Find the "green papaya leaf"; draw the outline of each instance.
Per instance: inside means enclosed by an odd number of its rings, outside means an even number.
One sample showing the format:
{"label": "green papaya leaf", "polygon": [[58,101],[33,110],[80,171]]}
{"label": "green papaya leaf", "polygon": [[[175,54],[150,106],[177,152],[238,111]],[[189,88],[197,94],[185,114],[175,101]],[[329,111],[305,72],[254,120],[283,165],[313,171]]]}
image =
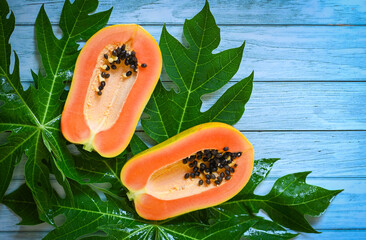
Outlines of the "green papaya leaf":
{"label": "green papaya leaf", "polygon": [[[305,183],[306,177],[310,172],[289,174],[278,179],[274,184],[271,191],[267,195],[263,196],[255,195],[254,192],[257,186],[269,172],[273,163],[279,159],[261,159],[255,161],[254,171],[248,184],[240,193],[230,200],[215,207],[219,214],[228,217],[252,214],[258,213],[260,209],[264,210],[274,222],[290,229],[301,232],[317,233],[308,222],[303,215],[315,216],[319,216],[324,213],[327,208],[336,195],[343,190],[329,190],[316,186]],[[218,215],[215,217],[223,217]]]}
{"label": "green papaya leaf", "polygon": [[205,112],[200,111],[202,104],[201,99],[202,95],[214,92],[224,86],[234,75],[238,71],[244,48],[244,42],[241,47],[225,50],[216,54],[211,53],[218,47],[220,40],[220,30],[217,26],[214,18],[209,9],[208,1],[203,8],[194,18],[185,21],[183,29],[184,36],[190,47],[186,47],[168,33],[165,24],[160,38],[160,46],[163,58],[163,65],[169,77],[178,87],[177,93],[172,89],[168,91],[164,87],[161,82],[158,83],[154,92],[144,111],[148,118],[142,118],[141,122],[144,130],[149,136],[159,143],[175,135],[184,130],[201,123],[217,121],[232,124],[236,123],[241,117],[244,112],[244,106],[249,99],[252,91],[253,78],[253,74],[235,84],[227,90],[211,108]]}
{"label": "green papaya leaf", "polygon": [[[123,153],[116,157],[111,159],[101,157],[100,155],[95,152],[82,151],[80,146],[80,156],[76,157],[78,161],[75,161],[75,168],[78,172],[78,177],[82,179],[82,184],[87,184],[97,190],[101,191],[106,194],[112,197],[119,199],[122,197],[126,197],[126,193],[120,180],[120,172],[123,166],[127,160],[127,156],[128,152],[124,151]],[[102,183],[109,184],[104,186],[98,183]]]}
{"label": "green papaya leaf", "polygon": [[138,153],[143,151],[149,148],[147,146],[136,134],[134,134],[130,142],[130,145],[133,156],[134,155],[138,154]]}
{"label": "green papaya leaf", "polygon": [[[61,199],[57,204],[57,213],[65,215],[66,219],[65,223],[59,227],[51,231],[44,239],[64,238],[65,239],[77,239],[86,235],[94,234],[101,230],[107,234],[106,239],[139,239],[143,238],[150,239],[215,239],[231,236],[235,239],[239,239],[241,235],[251,227],[257,223],[256,219],[249,216],[243,216],[229,219],[209,225],[195,222],[172,222],[162,223],[144,220],[137,216],[128,204],[126,199],[118,200],[107,196],[107,201],[103,201],[92,189],[85,185],[80,185],[72,181],[71,186],[75,197],[73,202]],[[101,236],[88,237],[85,239],[104,239]]]}
{"label": "green papaya leaf", "polygon": [[311,172],[301,172],[287,175],[278,179],[273,186],[272,190],[266,196],[255,196],[251,199],[246,200],[242,199],[233,201],[233,204],[238,204],[243,203],[255,213],[262,209],[266,212],[271,219],[284,226],[296,231],[317,233],[313,228],[307,221],[303,215],[315,216],[313,217],[319,216],[324,213],[324,212],[336,195],[343,191],[341,190],[329,190],[319,187],[307,184],[305,181],[307,175]]}
{"label": "green papaya leaf", "polygon": [[243,234],[244,239],[257,240],[284,240],[291,239],[297,236],[298,234],[291,233],[289,232],[278,224],[274,222],[263,219],[259,219],[257,223],[253,225],[250,229]]}
{"label": "green papaya leaf", "polygon": [[[81,185],[75,182],[71,182],[71,188],[74,196],[73,200],[67,199],[59,199],[54,207],[56,213],[66,215],[66,222],[48,234],[45,239],[51,239],[57,237],[76,239],[87,235],[87,239],[112,239],[116,238],[137,239],[142,238],[153,239],[157,238],[168,239],[214,239],[226,237],[236,239],[243,237],[250,239],[290,239],[298,235],[288,231],[285,227],[304,232],[315,232],[304,218],[304,214],[317,216],[325,211],[331,201],[340,191],[331,191],[305,183],[306,172],[288,175],[278,179],[270,192],[264,196],[258,196],[253,193],[256,188],[249,185],[243,189],[241,194],[226,202],[214,207],[197,211],[163,221],[148,221],[138,217],[125,196],[117,198],[106,195],[106,201],[101,199],[93,189],[86,185]],[[277,159],[261,159],[255,161],[254,172],[250,181],[258,183],[268,174]],[[259,209],[265,210],[272,219],[271,221],[255,215]],[[107,235],[97,235],[102,231]],[[281,212],[282,207],[288,212]],[[272,211],[279,215],[273,215],[271,211]],[[291,216],[295,219],[288,220]],[[285,218],[286,222],[280,219]]]}
{"label": "green papaya leaf", "polygon": [[34,225],[44,222],[40,220],[39,215],[37,211],[37,206],[33,198],[32,193],[26,184],[22,184],[18,189],[4,197],[3,202],[6,205],[11,209],[19,216],[23,219],[17,225]]}
{"label": "green papaya leaf", "polygon": [[[27,122],[29,112],[23,103],[25,93],[20,83],[19,72],[19,61],[15,52],[15,62],[12,74],[10,68],[11,48],[9,41],[11,35],[14,30],[15,24],[15,18],[12,11],[8,17],[9,12],[9,6],[5,0],[0,0],[0,47],[1,51],[0,58],[0,132],[7,131],[14,131],[8,137],[7,142],[0,145],[0,201],[1,201],[8,187],[12,177],[15,165],[21,160],[21,155],[24,151],[24,146],[34,134],[36,130],[33,125],[28,125]],[[17,116],[17,111],[19,111],[28,114]],[[12,109],[18,109],[16,111],[12,111]],[[17,133],[21,133],[20,137]]]}
{"label": "green papaya leaf", "polygon": [[248,195],[252,194],[257,187],[267,176],[272,168],[274,163],[280,159],[278,158],[272,158],[268,159],[260,159],[255,161],[252,174],[250,179],[243,190],[237,195]]}
{"label": "green papaya leaf", "polygon": [[54,225],[52,213],[50,209],[55,196],[49,180],[50,171],[46,163],[54,159],[52,156],[56,156],[56,161],[63,161],[63,156],[68,153],[65,149],[65,140],[60,136],[59,121],[63,103],[60,99],[65,87],[65,81],[70,79],[75,62],[79,52],[77,41],[86,40],[107,23],[111,10],[90,15],[97,7],[98,1],[75,0],[72,4],[66,0],[61,14],[60,25],[63,34],[61,39],[56,38],[43,5],[38,14],[35,25],[37,45],[43,64],[44,74],[33,74],[35,84],[24,91],[19,78],[19,60],[15,54],[15,67],[11,75],[10,70],[10,50],[9,39],[14,27],[14,14],[6,18],[9,11],[6,1],[1,0],[0,46],[3,46],[4,53],[0,58],[0,74],[1,80],[0,93],[0,99],[3,103],[0,108],[0,131],[12,131],[6,143],[0,147],[0,167],[2,181],[0,190],[1,198],[10,180],[14,166],[25,152],[27,159],[25,170],[25,176],[26,184],[31,190],[42,220]]}

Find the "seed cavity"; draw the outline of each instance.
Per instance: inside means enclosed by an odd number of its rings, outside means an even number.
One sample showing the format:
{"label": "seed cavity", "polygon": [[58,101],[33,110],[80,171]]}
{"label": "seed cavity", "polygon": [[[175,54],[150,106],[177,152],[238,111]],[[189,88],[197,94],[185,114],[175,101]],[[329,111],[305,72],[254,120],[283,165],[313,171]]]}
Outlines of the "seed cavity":
{"label": "seed cavity", "polygon": [[[101,77],[106,79],[110,77],[110,75],[103,71],[108,71],[111,69],[115,70],[119,67],[117,65],[121,63],[123,61],[125,65],[130,67],[131,70],[129,70],[124,74],[121,77],[122,82],[126,77],[130,77],[133,73],[137,73],[138,71],[138,66],[145,68],[148,64],[144,63],[140,65],[138,62],[138,60],[136,52],[132,49],[127,49],[127,48],[126,44],[122,44],[118,46],[117,46],[113,49],[108,51],[107,53],[103,54],[105,61],[100,67],[101,71]],[[97,94],[100,95],[105,85],[104,85],[102,89],[98,89]],[[100,83],[102,80],[99,76],[98,79]]]}
{"label": "seed cavity", "polygon": [[197,177],[198,186],[204,185],[207,186],[211,184],[211,182],[218,186],[224,181],[228,181],[232,178],[232,174],[235,174],[235,169],[238,165],[235,160],[237,158],[241,156],[243,152],[229,152],[229,147],[225,146],[222,150],[212,149],[206,149],[197,152],[188,157],[182,159],[183,164],[188,164],[188,167],[192,169],[189,172],[185,173],[184,178],[187,179],[191,178],[192,180]]}

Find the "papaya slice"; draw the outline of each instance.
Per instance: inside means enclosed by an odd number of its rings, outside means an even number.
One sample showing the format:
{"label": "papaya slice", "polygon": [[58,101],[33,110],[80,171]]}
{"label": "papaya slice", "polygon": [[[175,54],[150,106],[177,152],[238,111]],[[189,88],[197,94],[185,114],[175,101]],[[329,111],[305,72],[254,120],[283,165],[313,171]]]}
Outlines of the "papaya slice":
{"label": "papaya slice", "polygon": [[137,213],[143,218],[151,220],[162,220],[196,210],[217,205],[233,197],[246,185],[252,173],[254,161],[254,151],[250,142],[237,130],[231,126],[223,123],[205,123],[191,128],[159,144],[136,155],[127,162],[121,172],[121,181],[129,191],[128,196],[134,202]]}
{"label": "papaya slice", "polygon": [[132,137],[142,112],[150,97],[160,76],[162,65],[162,58],[159,46],[152,36],[140,26],[135,24],[117,25],[104,28],[91,37],[82,49],[77,60],[69,93],[64,108],[61,119],[61,130],[65,138],[72,143],[84,144],[84,149],[91,151],[93,149],[105,157],[113,157],[121,153],[127,146]]}

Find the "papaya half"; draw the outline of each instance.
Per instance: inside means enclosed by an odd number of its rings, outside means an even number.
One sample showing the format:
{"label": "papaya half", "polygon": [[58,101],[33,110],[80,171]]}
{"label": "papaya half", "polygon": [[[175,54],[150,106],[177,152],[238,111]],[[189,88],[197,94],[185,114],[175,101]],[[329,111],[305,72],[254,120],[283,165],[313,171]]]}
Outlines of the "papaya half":
{"label": "papaya half", "polygon": [[129,144],[143,110],[149,99],[156,85],[160,75],[162,66],[162,58],[159,46],[152,36],[140,26],[135,24],[109,26],[99,31],[88,40],[78,56],[69,93],[64,108],[61,119],[61,130],[65,138],[72,143],[83,144],[85,149],[89,151],[94,150],[104,157],[113,157],[121,153]]}
{"label": "papaya half", "polygon": [[151,220],[162,220],[196,210],[217,205],[233,197],[244,187],[250,178],[253,169],[254,159],[254,151],[250,142],[237,130],[232,126],[222,123],[205,123],[191,128],[157,145],[138,154],[129,160],[121,170],[121,181],[129,191],[128,196],[133,201],[137,212],[141,217]]}

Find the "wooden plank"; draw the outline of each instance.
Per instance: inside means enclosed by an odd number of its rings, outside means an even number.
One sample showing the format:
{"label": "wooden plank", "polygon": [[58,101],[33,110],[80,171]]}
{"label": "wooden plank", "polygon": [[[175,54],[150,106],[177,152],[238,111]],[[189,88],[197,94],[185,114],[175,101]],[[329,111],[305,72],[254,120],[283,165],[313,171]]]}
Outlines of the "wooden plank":
{"label": "wooden plank", "polygon": [[[263,158],[282,158],[275,165],[271,173],[271,177],[278,177],[289,173],[307,171],[313,171],[310,177],[322,178],[347,177],[361,177],[366,178],[366,154],[364,150],[366,149],[366,132],[244,132],[245,135],[254,146],[256,159]],[[14,180],[24,180],[24,160],[16,168],[13,177]],[[142,133],[137,134],[146,141],[148,141]]]}
{"label": "wooden plank", "polygon": [[[338,130],[366,130],[366,108],[363,107],[366,100],[366,82],[331,83],[317,82],[306,83],[304,82],[291,82],[283,83],[275,82],[269,83],[259,82],[255,82],[252,95],[250,101],[247,103],[245,112],[241,120],[234,125],[237,129],[245,131],[286,131],[293,130],[297,131]],[[231,82],[221,89],[211,94],[207,94],[202,97],[203,103],[201,111],[205,111],[211,107],[224,92],[228,88],[236,82]],[[139,123],[136,129],[141,132],[142,128]],[[172,83],[166,83],[167,87],[172,87]]]}
{"label": "wooden plank", "polygon": [[[366,100],[366,82],[331,83],[317,82],[288,82],[284,83],[276,82],[255,82],[252,95],[250,100],[246,106],[246,110],[243,117],[238,123],[234,125],[237,129],[245,131],[251,131],[306,130],[366,130],[366,109],[363,107]],[[229,87],[235,83],[231,82],[221,89],[211,94],[204,95],[202,98],[203,104],[201,111],[205,111],[211,107],[224,92]],[[166,83],[167,88],[172,87],[173,83]],[[143,129],[139,124],[137,130]]]}
{"label": "wooden plank", "polygon": [[[290,173],[306,171],[312,171],[310,177],[317,178],[352,177],[366,177],[366,154],[364,150],[366,147],[366,132],[242,132],[254,146],[256,159],[263,158],[282,158],[274,166],[271,172],[271,177],[279,177]],[[14,178],[24,179],[23,174],[23,169],[19,169]],[[139,136],[146,142],[149,140],[140,132]]]}
{"label": "wooden plank", "polygon": [[297,237],[293,239],[300,240],[308,240],[312,239],[317,240],[315,239],[330,240],[335,240],[333,239],[342,240],[351,240],[349,239],[365,240],[366,238],[366,231],[364,230],[320,230],[322,234],[301,234]]}
{"label": "wooden plank", "polygon": [[[366,34],[365,27],[333,27],[319,26],[315,27],[293,26],[272,27],[244,26],[222,26],[221,31],[221,44],[217,50],[221,51],[229,48],[238,47],[246,40],[246,45],[241,67],[234,78],[241,79],[247,76],[254,70],[255,74],[255,81],[366,81],[366,68],[364,62],[366,62]],[[11,38],[12,47],[18,53],[21,63],[20,68],[21,78],[24,82],[31,80],[30,69],[38,71],[40,58],[36,50],[33,26],[17,26]],[[144,27],[159,41],[162,25]],[[169,26],[168,31],[177,38],[182,40],[182,26]]]}
{"label": "wooden plank", "polygon": [[[349,230],[366,229],[366,197],[365,193],[366,185],[366,179],[348,179],[344,178],[324,179],[311,178],[306,182],[330,189],[346,189],[342,193],[338,195],[332,203],[323,217],[317,218],[309,218],[313,225],[317,229],[330,229]],[[48,231],[52,229],[52,227],[45,224],[41,224],[36,226],[24,226],[14,225],[20,221],[11,211],[2,204],[0,207],[0,231]],[[269,191],[274,182],[274,179],[269,179],[261,184],[259,188],[256,191],[257,194],[264,194]],[[15,186],[21,184],[22,180],[14,180],[12,184],[10,191],[13,191]],[[62,223],[63,219],[62,217],[56,220]]]}
{"label": "wooden plank", "polygon": [[[263,0],[257,1],[225,0],[221,1],[210,1],[210,7],[218,23],[223,24],[366,24],[366,19],[365,15],[366,9],[365,1],[320,0],[306,1],[267,1]],[[101,1],[98,11],[106,10],[113,6],[113,12],[110,19],[110,23],[115,24],[136,22],[139,23],[151,24],[164,22],[169,23],[183,23],[185,18],[190,18],[200,11],[204,4],[204,1],[194,4],[189,1],[159,0],[160,1],[127,1],[109,0],[107,1]],[[17,18],[17,23],[22,24],[33,24],[37,14],[43,2],[35,0],[11,0],[9,3]],[[63,5],[63,1],[44,1],[46,10],[51,19],[51,23],[57,23]]]}
{"label": "wooden plank", "polygon": [[[323,217],[315,218],[308,217],[308,219],[316,229],[366,229],[366,199],[365,195],[366,183],[366,179],[356,178],[353,179],[337,178],[328,179],[308,178],[307,183],[323,187],[329,189],[344,189],[344,191],[337,196],[328,208]],[[256,192],[254,193],[262,195],[267,193],[275,180],[270,180],[262,183]]]}
{"label": "wooden plank", "polygon": [[[366,110],[363,106],[366,99],[366,83],[355,82],[351,83],[304,83],[300,82],[276,83],[261,83],[254,83],[252,96],[246,106],[246,110],[243,117],[238,123],[234,125],[237,129],[244,130],[312,130],[366,130]],[[202,97],[204,104],[200,111],[204,111],[214,104],[228,86],[232,86],[232,82],[216,92]]]}
{"label": "wooden plank", "polygon": [[24,232],[20,230],[21,231],[11,232],[0,232],[0,239],[5,240],[38,240],[43,238],[49,232]]}

